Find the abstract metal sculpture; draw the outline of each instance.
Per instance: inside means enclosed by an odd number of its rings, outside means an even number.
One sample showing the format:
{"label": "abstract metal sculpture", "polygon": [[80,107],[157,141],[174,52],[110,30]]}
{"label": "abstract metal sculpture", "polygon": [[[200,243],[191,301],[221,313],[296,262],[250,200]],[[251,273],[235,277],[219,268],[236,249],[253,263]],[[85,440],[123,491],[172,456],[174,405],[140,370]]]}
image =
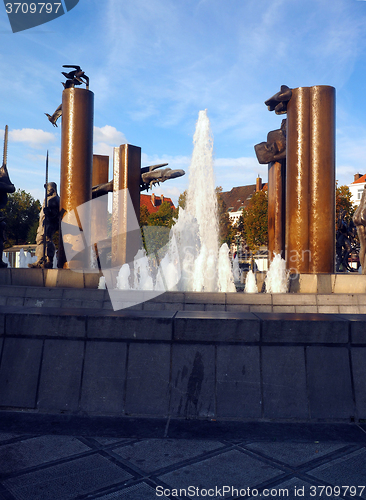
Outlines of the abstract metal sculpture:
{"label": "abstract metal sculpture", "polygon": [[274,110],[276,114],[285,114],[287,111],[287,103],[291,98],[292,94],[292,90],[285,85],[281,85],[281,90],[265,102],[266,106],[267,106],[269,111],[273,111]]}
{"label": "abstract metal sculpture", "polygon": [[[147,190],[153,186],[167,180],[179,177],[185,175],[185,171],[180,169],[174,170],[168,168],[161,170],[156,170],[160,168],[168,165],[168,163],[164,163],[141,168],[140,185],[140,191]],[[93,186],[92,191],[92,199],[97,198],[110,192],[113,192],[113,186],[114,184],[113,179],[111,181],[99,185]]]}
{"label": "abstract metal sculpture", "polygon": [[63,65],[64,68],[74,68],[74,71],[68,72],[70,73],[62,72],[62,74],[66,77],[67,81],[64,85],[65,88],[70,88],[75,86],[76,85],[86,84],[86,88],[88,91],[89,87],[89,77],[84,73],[86,72],[82,71],[80,66],[74,65]]}
{"label": "abstract metal sculpture", "polygon": [[359,258],[360,264],[362,268],[362,274],[366,274],[366,189],[364,188],[360,202],[360,203],[353,216],[353,221],[357,229],[357,232],[360,244]]}
{"label": "abstract metal sculpture", "polygon": [[282,160],[286,158],[286,119],[284,119],[281,124],[281,128],[273,131],[269,132],[267,136],[267,142],[263,142],[258,144],[254,146],[255,152],[259,163],[262,164],[268,164],[268,163]]}

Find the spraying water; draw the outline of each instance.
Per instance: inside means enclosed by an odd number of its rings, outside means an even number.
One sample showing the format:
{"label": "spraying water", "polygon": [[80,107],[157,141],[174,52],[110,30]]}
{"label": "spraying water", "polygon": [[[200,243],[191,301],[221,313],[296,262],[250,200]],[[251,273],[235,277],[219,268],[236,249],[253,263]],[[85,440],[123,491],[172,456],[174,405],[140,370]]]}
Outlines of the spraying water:
{"label": "spraying water", "polygon": [[[228,246],[224,244],[219,251],[219,231],[217,197],[215,187],[212,152],[213,148],[213,139],[209,121],[206,110],[200,111],[193,140],[194,148],[189,173],[189,183],[187,194],[186,209],[179,209],[179,217],[171,230],[169,242],[164,256],[160,261],[158,269],[154,271],[148,256],[139,252],[135,258],[135,272],[132,286],[129,271],[125,268],[121,268],[117,281],[117,288],[122,289],[159,290],[173,290],[207,292],[236,292],[232,272]],[[140,262],[136,268],[136,261]]]}
{"label": "spraying water", "polygon": [[244,292],[247,293],[258,293],[258,289],[255,275],[252,270],[249,270],[246,277]]}
{"label": "spraying water", "polygon": [[265,279],[266,293],[288,293],[289,274],[290,274],[288,270],[286,270],[286,264],[285,260],[281,258],[280,254],[274,254],[274,257],[271,263]]}

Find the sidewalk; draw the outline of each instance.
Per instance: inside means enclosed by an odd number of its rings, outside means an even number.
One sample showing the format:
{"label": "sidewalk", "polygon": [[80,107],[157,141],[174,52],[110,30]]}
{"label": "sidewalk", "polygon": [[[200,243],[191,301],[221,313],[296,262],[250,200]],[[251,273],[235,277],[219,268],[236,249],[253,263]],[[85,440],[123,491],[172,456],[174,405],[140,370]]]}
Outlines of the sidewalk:
{"label": "sidewalk", "polygon": [[146,420],[131,419],[127,424],[106,418],[95,419],[65,417],[62,422],[46,416],[1,412],[0,420],[0,500],[56,500],[79,499],[124,500],[151,500],[159,498],[276,498],[339,498],[343,493],[345,498],[366,498],[366,445],[366,424],[289,424]]}

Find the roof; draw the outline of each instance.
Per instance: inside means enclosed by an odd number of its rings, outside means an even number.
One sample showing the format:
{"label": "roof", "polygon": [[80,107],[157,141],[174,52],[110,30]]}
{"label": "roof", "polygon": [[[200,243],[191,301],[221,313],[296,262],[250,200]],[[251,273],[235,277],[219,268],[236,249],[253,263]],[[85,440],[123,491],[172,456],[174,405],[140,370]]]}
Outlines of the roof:
{"label": "roof", "polygon": [[366,174],[363,175],[358,179],[351,184],[364,183],[366,182]]}
{"label": "roof", "polygon": [[163,202],[167,202],[171,205],[174,210],[176,208],[175,207],[171,199],[172,198],[168,198],[163,195],[159,196],[157,196],[153,193],[150,195],[140,194],[140,206],[145,205],[147,208],[150,214],[152,213],[156,213],[159,209]]}
{"label": "roof", "polygon": [[[241,207],[247,207],[251,198],[256,191],[256,184],[251,185],[243,186],[233,188],[228,192],[222,192],[221,194],[222,198],[226,205],[227,210],[231,212],[235,212],[239,211]],[[262,190],[267,190],[267,183],[262,184]]]}

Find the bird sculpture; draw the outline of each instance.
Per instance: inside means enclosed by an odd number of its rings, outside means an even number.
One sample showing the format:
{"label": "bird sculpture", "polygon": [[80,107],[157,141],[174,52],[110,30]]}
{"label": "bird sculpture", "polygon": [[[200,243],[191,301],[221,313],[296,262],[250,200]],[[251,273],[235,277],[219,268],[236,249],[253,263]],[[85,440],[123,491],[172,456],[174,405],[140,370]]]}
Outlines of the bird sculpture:
{"label": "bird sculpture", "polygon": [[[65,79],[73,81],[73,85],[77,85],[84,84],[85,82],[87,90],[89,87],[89,78],[81,68],[80,66],[74,65],[63,65],[64,68],[74,68],[74,71],[70,71],[69,73],[63,72],[61,73],[67,78]],[[78,82],[80,83],[74,83],[76,82],[74,81]]]}
{"label": "bird sculpture", "polygon": [[48,119],[54,127],[57,127],[57,121],[62,115],[62,104],[60,104],[53,114],[54,115],[50,115],[47,113],[44,114],[48,117]]}

